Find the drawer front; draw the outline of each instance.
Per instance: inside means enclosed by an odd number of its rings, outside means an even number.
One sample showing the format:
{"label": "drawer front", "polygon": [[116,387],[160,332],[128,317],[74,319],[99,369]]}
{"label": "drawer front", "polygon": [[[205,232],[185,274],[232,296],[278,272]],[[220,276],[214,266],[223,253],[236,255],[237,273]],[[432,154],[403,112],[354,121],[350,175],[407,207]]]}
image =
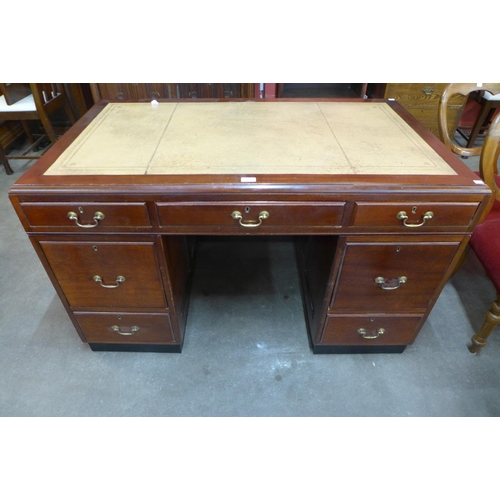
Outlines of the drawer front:
{"label": "drawer front", "polygon": [[70,228],[83,232],[90,230],[94,231],[125,228],[151,227],[147,208],[145,203],[57,203],[25,202],[21,205],[32,229],[59,230],[66,230]]}
{"label": "drawer front", "polygon": [[[387,84],[386,94],[386,98],[391,98],[396,100],[405,107],[410,106],[429,106],[437,108],[443,92],[448,84],[446,83],[404,83],[392,84]],[[456,95],[449,100],[449,104],[458,106],[464,103],[464,96]]]}
{"label": "drawer front", "polygon": [[337,203],[233,203],[208,203],[190,204],[157,203],[157,210],[161,227],[212,228],[217,227],[238,233],[246,230],[264,232],[268,230],[275,232],[284,232],[299,228],[305,230],[312,228],[332,228],[341,226],[345,202]]}
{"label": "drawer front", "polygon": [[367,345],[406,345],[412,342],[418,332],[418,328],[422,320],[422,316],[391,316],[377,315],[373,316],[363,315],[354,316],[328,315],[325,327],[323,338],[320,344],[329,345],[345,345],[358,346]]}
{"label": "drawer front", "polygon": [[167,307],[164,294],[153,242],[125,242],[113,243],[97,241],[75,242],[41,241],[40,245],[71,307],[116,308],[140,308]]}
{"label": "drawer front", "polygon": [[479,205],[475,203],[427,203],[423,202],[407,203],[370,203],[356,203],[354,215],[353,226],[366,227],[384,227],[405,230],[409,232],[424,231],[430,228],[441,228],[445,230],[454,227],[464,229],[468,227]]}
{"label": "drawer front", "polygon": [[334,291],[331,309],[380,312],[421,309],[425,310],[459,246],[458,242],[421,243],[400,241],[387,243],[346,243],[343,266]]}
{"label": "drawer front", "polygon": [[173,333],[169,314],[145,314],[121,313],[88,313],[76,312],[75,317],[81,327],[88,342],[93,343],[129,343],[133,344],[142,343],[146,344],[163,343],[176,343]]}

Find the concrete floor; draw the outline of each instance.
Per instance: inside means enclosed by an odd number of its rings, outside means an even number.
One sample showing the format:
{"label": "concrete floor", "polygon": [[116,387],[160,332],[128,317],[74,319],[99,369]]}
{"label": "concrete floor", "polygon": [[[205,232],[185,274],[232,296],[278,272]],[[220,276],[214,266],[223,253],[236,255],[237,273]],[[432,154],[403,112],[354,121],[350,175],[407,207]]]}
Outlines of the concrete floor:
{"label": "concrete floor", "polygon": [[[9,176],[0,170],[0,416],[500,416],[500,335],[492,335],[486,348],[478,355],[471,355],[467,349],[468,340],[479,327],[495,296],[494,289],[472,251],[463,266],[448,283],[416,341],[401,354],[353,355],[313,355],[308,345],[292,245],[287,239],[219,242],[208,239],[200,242],[197,271],[194,280],[183,354],[93,352],[79,339],[6,196],[10,186],[29,167],[27,162],[11,161],[16,174]],[[218,268],[232,268],[221,280]]]}

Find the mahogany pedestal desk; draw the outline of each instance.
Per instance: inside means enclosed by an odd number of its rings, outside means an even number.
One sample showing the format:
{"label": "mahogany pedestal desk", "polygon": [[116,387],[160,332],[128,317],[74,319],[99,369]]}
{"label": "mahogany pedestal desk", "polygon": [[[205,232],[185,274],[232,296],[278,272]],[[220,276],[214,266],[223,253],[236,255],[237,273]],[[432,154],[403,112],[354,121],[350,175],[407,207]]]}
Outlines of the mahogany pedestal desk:
{"label": "mahogany pedestal desk", "polygon": [[413,342],[461,255],[491,193],[465,165],[397,103],[377,100],[262,100],[137,102],[100,102],[72,127],[44,156],[15,183],[10,192],[10,199],[81,339],[94,350],[180,352],[183,345],[194,251],[197,235],[288,235],[294,238],[308,332],[313,353],[401,352]]}

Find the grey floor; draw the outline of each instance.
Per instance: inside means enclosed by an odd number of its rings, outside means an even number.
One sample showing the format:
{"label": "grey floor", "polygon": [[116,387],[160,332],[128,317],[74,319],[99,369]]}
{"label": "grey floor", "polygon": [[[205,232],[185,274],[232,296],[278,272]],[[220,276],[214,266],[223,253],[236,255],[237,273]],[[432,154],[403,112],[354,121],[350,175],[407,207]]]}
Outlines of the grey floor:
{"label": "grey floor", "polygon": [[[292,244],[285,239],[218,242],[211,240],[201,241],[189,313],[183,354],[92,352],[78,337],[10,204],[7,194],[11,185],[30,165],[24,161],[11,161],[16,174],[9,176],[0,170],[0,416],[500,416],[500,335],[493,333],[486,348],[478,355],[471,355],[467,349],[468,340],[479,327],[495,296],[494,289],[472,252],[459,272],[449,281],[416,341],[401,354],[353,355],[312,355],[307,340]],[[222,280],[217,266],[231,270]]]}

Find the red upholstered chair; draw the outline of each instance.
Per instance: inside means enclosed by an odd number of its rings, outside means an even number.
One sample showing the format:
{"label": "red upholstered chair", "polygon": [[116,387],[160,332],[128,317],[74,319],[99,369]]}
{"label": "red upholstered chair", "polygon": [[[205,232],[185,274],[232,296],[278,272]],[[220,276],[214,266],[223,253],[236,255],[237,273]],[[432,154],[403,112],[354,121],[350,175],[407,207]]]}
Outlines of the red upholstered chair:
{"label": "red upholstered chair", "polygon": [[500,177],[498,173],[498,162],[500,151],[500,115],[498,115],[491,125],[482,148],[480,163],[480,175],[493,192],[493,196],[482,220],[477,226],[470,240],[469,244],[477,256],[496,289],[497,297],[491,308],[488,312],[481,328],[472,338],[472,343],[469,347],[470,352],[475,353],[485,345],[489,335],[500,322]]}

